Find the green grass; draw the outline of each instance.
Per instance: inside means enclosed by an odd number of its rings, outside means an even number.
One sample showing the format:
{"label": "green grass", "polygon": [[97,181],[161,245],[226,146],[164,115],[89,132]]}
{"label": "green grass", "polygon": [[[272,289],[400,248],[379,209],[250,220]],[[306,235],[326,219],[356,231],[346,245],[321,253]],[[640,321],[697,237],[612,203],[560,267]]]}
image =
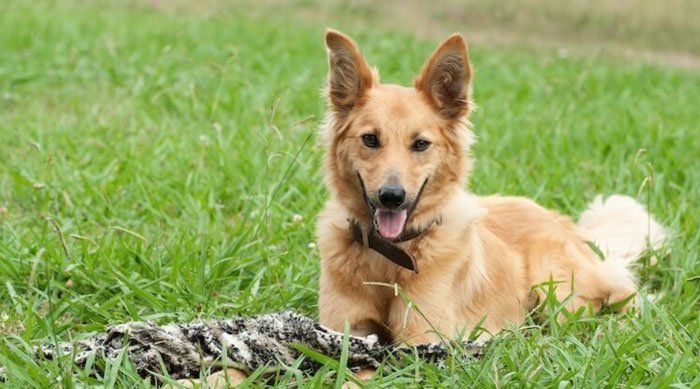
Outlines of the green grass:
{"label": "green grass", "polygon": [[[316,317],[318,254],[313,245],[315,216],[326,198],[320,166],[322,147],[316,134],[325,107],[319,95],[326,71],[322,24],[311,27],[290,19],[251,17],[233,6],[218,13],[166,12],[143,5],[36,2],[0,2],[0,208],[0,364],[9,370],[9,387],[47,387],[57,382],[124,387],[144,385],[127,363],[111,365],[102,377],[90,378],[67,361],[35,362],[30,359],[30,345],[84,337],[113,323],[135,320],[170,322],[290,309]],[[597,193],[637,195],[673,233],[668,254],[655,267],[639,265],[641,290],[658,296],[654,302],[644,300],[639,315],[619,324],[619,317],[607,315],[560,324],[549,318],[497,336],[480,362],[466,362],[458,357],[438,365],[408,359],[398,368],[386,367],[374,382],[381,386],[411,386],[419,378],[423,386],[608,386],[697,387],[700,383],[697,356],[700,352],[700,266],[698,261],[700,180],[700,74],[600,56],[563,57],[550,50],[471,45],[471,55],[476,71],[475,96],[480,108],[472,117],[479,140],[471,189],[480,194],[499,192],[527,196],[562,212],[576,216]],[[366,29],[352,32],[372,62],[380,66],[385,81],[408,84],[437,41]],[[313,386],[332,385],[337,376],[331,365],[310,378],[282,372],[279,382]]]}
{"label": "green grass", "polygon": [[[505,42],[543,46],[605,48],[614,51],[664,52],[655,59],[663,63],[683,63],[699,68],[698,56],[700,52],[700,25],[697,21],[700,4],[697,0],[671,0],[663,2],[652,0],[597,0],[593,2],[584,1],[534,0],[503,1],[493,0],[386,0],[379,2],[371,0],[288,0],[282,3],[293,6],[285,8],[285,14],[303,20],[311,18],[320,22],[333,21],[336,26],[360,26],[375,31],[379,28],[400,30],[408,34],[447,34],[456,30],[468,33],[472,40]],[[231,4],[223,1],[204,0],[200,12],[215,12]],[[245,0],[252,5],[262,6],[269,12],[280,9],[280,0]],[[182,1],[169,1],[169,9],[182,9]]]}

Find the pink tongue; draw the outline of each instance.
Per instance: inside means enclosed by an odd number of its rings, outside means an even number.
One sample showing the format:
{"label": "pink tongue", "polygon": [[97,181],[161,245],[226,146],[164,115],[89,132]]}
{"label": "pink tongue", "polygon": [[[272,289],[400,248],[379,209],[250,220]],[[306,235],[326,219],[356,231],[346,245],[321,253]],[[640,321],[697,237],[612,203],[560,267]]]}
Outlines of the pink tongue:
{"label": "pink tongue", "polygon": [[392,239],[397,238],[401,233],[403,231],[407,216],[407,210],[393,211],[379,210],[378,208],[375,212],[375,217],[377,221],[377,224],[380,235],[385,238]]}

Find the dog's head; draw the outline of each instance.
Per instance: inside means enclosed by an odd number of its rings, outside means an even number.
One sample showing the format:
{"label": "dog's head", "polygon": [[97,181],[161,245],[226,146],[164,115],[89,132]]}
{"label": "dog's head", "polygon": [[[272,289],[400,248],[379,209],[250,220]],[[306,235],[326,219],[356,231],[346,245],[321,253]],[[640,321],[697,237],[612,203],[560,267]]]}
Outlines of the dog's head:
{"label": "dog's head", "polygon": [[380,83],[378,72],[370,67],[353,41],[339,31],[327,30],[326,37],[329,64],[328,95],[329,110],[325,129],[328,142],[326,160],[326,181],[336,197],[349,211],[352,218],[374,223],[382,237],[394,239],[409,227],[419,229],[440,217],[440,206],[463,185],[471,167],[468,148],[472,141],[472,135],[468,128],[467,116],[471,108],[470,93],[471,70],[465,40],[457,33],[441,43],[425,64],[412,88]]}

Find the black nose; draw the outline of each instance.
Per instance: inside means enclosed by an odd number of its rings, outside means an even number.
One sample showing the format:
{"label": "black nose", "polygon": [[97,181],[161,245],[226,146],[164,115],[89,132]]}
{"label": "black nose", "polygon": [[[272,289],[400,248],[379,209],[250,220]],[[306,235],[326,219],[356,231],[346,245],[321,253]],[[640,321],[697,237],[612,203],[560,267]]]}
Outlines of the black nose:
{"label": "black nose", "polygon": [[381,205],[389,209],[394,209],[399,207],[404,202],[406,194],[404,188],[400,186],[396,185],[384,185],[379,189],[378,194],[379,200]]}

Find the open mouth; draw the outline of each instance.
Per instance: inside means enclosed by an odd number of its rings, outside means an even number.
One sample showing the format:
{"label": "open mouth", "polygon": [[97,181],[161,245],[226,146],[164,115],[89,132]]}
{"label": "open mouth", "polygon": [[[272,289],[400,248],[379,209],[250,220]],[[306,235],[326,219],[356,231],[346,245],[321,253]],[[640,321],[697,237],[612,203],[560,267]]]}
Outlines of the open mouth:
{"label": "open mouth", "polygon": [[369,199],[364,182],[360,174],[356,173],[362,189],[362,193],[370,215],[372,216],[374,226],[379,235],[385,239],[394,240],[400,238],[405,228],[407,220],[412,214],[428,181],[428,178],[425,179],[419,190],[417,195],[413,201],[408,201],[404,202],[404,208],[396,209],[385,209],[378,206]]}
{"label": "open mouth", "polygon": [[406,209],[394,210],[385,210],[377,208],[374,213],[374,222],[377,230],[381,236],[387,239],[395,239],[399,237],[403,231],[407,220],[408,211]]}

